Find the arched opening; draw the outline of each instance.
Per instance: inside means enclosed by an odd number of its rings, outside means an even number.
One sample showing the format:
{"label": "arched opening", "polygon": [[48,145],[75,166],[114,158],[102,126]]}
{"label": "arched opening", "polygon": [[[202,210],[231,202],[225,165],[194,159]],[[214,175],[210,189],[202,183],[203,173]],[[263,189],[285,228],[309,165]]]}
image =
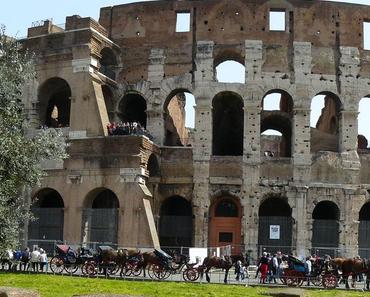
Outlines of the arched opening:
{"label": "arched opening", "polygon": [[215,96],[212,103],[213,111],[212,109],[213,132],[212,150],[214,155],[223,156],[241,156],[243,153],[243,140],[244,122],[243,99],[238,95],[231,92],[222,92]]}
{"label": "arched opening", "polygon": [[360,211],[359,216],[359,226],[358,237],[359,255],[363,258],[370,258],[370,202],[367,202],[367,203],[363,205]]}
{"label": "arched opening", "polygon": [[147,170],[149,175],[149,177],[156,177],[160,176],[160,168],[157,157],[153,154],[151,154],[148,160],[147,166]]}
{"label": "arched opening", "polygon": [[147,106],[146,102],[144,98],[138,94],[131,93],[133,94],[128,94],[124,96],[120,102],[119,107],[119,116],[122,122],[127,123],[125,122],[131,123],[135,122],[139,123],[142,127],[146,127],[147,116],[146,112]]}
{"label": "arched opening", "polygon": [[115,71],[117,66],[117,62],[116,57],[112,50],[109,48],[103,48],[100,53],[101,56],[100,61],[100,65],[99,72],[103,74],[109,78],[113,80],[115,80],[116,76]]}
{"label": "arched opening", "polygon": [[220,63],[219,63],[215,69],[216,69],[216,78],[218,82],[227,83],[245,83],[245,66],[239,62],[232,60],[227,60]]}
{"label": "arched opening", "polygon": [[39,109],[40,123],[49,127],[57,128],[62,127],[68,127],[70,124],[70,109],[71,103],[70,99],[71,95],[71,91],[70,87],[66,81],[60,78],[55,77],[48,80],[40,87],[38,96],[39,102]]}
{"label": "arched opening", "polygon": [[111,88],[106,85],[102,85],[102,91],[109,119],[110,122],[113,122],[115,119],[115,111],[114,96],[112,91]]}
{"label": "arched opening", "polygon": [[339,225],[340,211],[338,207],[334,202],[328,201],[322,201],[317,204],[314,209],[312,215],[313,222],[312,231],[312,247],[315,254],[323,256],[323,255],[328,254],[334,257],[335,253],[334,248],[337,248],[339,243]]}
{"label": "arched opening", "polygon": [[[62,197],[56,190],[50,188],[46,188],[39,191],[33,198],[33,203],[31,207],[31,212],[36,220],[30,221],[28,229],[28,245],[30,246],[39,244],[44,249],[49,252],[53,252],[54,248],[54,244],[53,241],[63,241],[64,213],[64,203]],[[40,240],[47,240],[41,243]]]}
{"label": "arched opening", "polygon": [[258,240],[259,250],[266,250],[271,252],[278,250],[288,253],[292,251],[292,226],[293,220],[291,216],[292,212],[291,208],[285,200],[279,197],[272,196],[263,201],[259,208],[259,219]]}
{"label": "arched opening", "polygon": [[262,104],[263,110],[261,114],[261,156],[272,157],[291,157],[292,135],[293,101],[292,97],[286,92],[282,90],[272,90],[267,93],[262,100]]}
{"label": "arched opening", "polygon": [[242,244],[241,231],[241,221],[242,211],[241,206],[238,200],[233,197],[229,196],[222,196],[214,201],[210,208],[209,231],[209,246],[216,247],[228,245],[232,245],[232,253],[236,254],[240,252],[240,245]]}
{"label": "arched opening", "polygon": [[83,213],[83,222],[82,227],[83,240],[84,244],[95,243],[117,244],[118,225],[118,212],[119,204],[117,196],[110,190],[105,188],[100,188],[92,191],[87,196]]}
{"label": "arched opening", "polygon": [[370,96],[361,99],[359,105],[358,126],[358,150],[360,153],[363,152],[368,152],[370,149],[370,142],[369,144],[370,136],[370,121],[368,120],[370,108]]}
{"label": "arched opening", "polygon": [[159,235],[160,243],[162,247],[192,247],[192,241],[193,231],[192,210],[191,203],[185,199],[179,196],[175,196],[166,199],[161,206],[160,212],[159,231]]}
{"label": "arched opening", "polygon": [[186,146],[190,144],[189,136],[194,128],[195,122],[195,112],[194,114],[195,99],[193,95],[185,90],[174,90],[168,97],[165,104],[164,109],[164,122],[165,136],[164,145],[169,146]]}
{"label": "arched opening", "polygon": [[311,114],[310,118],[311,134],[311,152],[328,151],[338,152],[339,148],[339,124],[341,115],[342,105],[340,99],[335,94],[328,92],[322,92],[314,97],[311,102]]}

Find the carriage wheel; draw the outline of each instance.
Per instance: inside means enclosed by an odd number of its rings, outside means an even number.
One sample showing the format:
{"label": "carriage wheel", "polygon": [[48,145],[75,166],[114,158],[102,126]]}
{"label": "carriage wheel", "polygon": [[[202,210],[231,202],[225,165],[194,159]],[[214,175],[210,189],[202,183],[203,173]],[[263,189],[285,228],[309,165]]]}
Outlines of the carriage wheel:
{"label": "carriage wheel", "polygon": [[76,272],[78,270],[79,266],[76,264],[65,264],[64,267],[64,269],[67,273],[72,274]]}
{"label": "carriage wheel", "polygon": [[312,277],[311,276],[310,280],[313,284],[315,286],[321,286],[322,284],[322,276],[320,275],[316,275],[318,276]]}
{"label": "carriage wheel", "polygon": [[62,273],[62,272],[64,268],[64,260],[61,258],[57,256],[54,256],[50,261],[49,265],[52,272],[55,273]]}
{"label": "carriage wheel", "polygon": [[199,277],[199,271],[198,273],[197,269],[191,268],[187,268],[183,273],[183,279],[186,281],[196,281]]}
{"label": "carriage wheel", "polygon": [[132,270],[132,275],[135,276],[139,276],[142,272],[143,268],[142,267],[138,267],[138,265],[134,265],[133,269]]}
{"label": "carriage wheel", "polygon": [[150,265],[149,267],[148,265],[147,272],[147,273],[151,279],[154,279],[155,277],[153,270],[153,269],[155,265]]}
{"label": "carriage wheel", "polygon": [[167,278],[169,276],[169,272],[165,270],[165,268],[161,266],[157,265],[153,265],[152,268],[153,274],[157,279],[161,280]]}
{"label": "carriage wheel", "polygon": [[337,287],[337,277],[333,274],[327,274],[323,276],[322,283],[324,288],[329,289],[333,289]]}
{"label": "carriage wheel", "polygon": [[86,273],[85,274],[89,276],[93,276],[97,274],[97,268],[95,264],[96,263],[90,262],[89,263],[85,263],[83,267],[82,271]]}
{"label": "carriage wheel", "polygon": [[110,263],[106,271],[107,275],[113,275],[117,273],[119,269],[119,266],[118,265],[114,263]]}

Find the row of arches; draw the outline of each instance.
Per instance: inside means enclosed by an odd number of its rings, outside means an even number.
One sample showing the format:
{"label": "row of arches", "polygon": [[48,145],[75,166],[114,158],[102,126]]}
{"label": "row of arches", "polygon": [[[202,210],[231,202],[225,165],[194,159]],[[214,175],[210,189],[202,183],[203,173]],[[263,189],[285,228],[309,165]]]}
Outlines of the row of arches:
{"label": "row of arches", "polygon": [[[293,108],[294,104],[293,99],[285,90],[276,89],[266,93],[261,102],[261,120],[260,124],[261,150],[261,155],[281,157],[290,157],[292,153],[292,127],[294,119]],[[237,156],[243,154],[244,115],[244,104],[241,96],[233,92],[226,91],[216,95],[212,101],[213,155],[226,155]],[[311,152],[322,150],[338,152],[339,148],[339,141],[342,104],[338,96],[329,92],[323,92],[316,95],[311,101]],[[165,104],[163,117],[164,125],[164,145],[171,146],[185,146],[190,144],[189,134],[193,125],[187,123],[187,115],[196,102],[193,96],[183,88],[172,92],[168,97]],[[42,124],[52,127],[64,127],[69,126],[71,89],[66,81],[60,78],[51,78],[40,87],[39,94],[39,108]],[[105,100],[110,121],[139,122],[143,127],[147,127],[147,102],[139,93],[129,93],[122,97],[116,107],[113,92],[108,86],[103,86],[102,90]],[[360,149],[367,149],[368,143],[366,136],[359,135],[358,144]],[[368,106],[364,102],[370,103],[369,98],[365,98],[360,101],[360,107],[366,110]],[[360,125],[358,130],[370,137],[370,131]],[[360,111],[359,119],[366,121]],[[194,122],[194,113],[191,118]]]}
{"label": "row of arches", "polygon": [[[117,197],[110,189],[100,188],[90,192],[85,201],[82,217],[82,242],[92,242],[117,243],[118,229],[118,216],[119,202]],[[293,226],[296,222],[292,217],[292,210],[284,197],[272,195],[261,203],[258,212],[259,227],[258,232],[258,246],[275,247],[287,251],[292,245]],[[160,207],[158,225],[160,242],[162,246],[193,246],[194,217],[191,202],[180,196],[172,196],[163,201]],[[243,211],[239,200],[232,196],[224,195],[215,199],[209,209],[209,246],[219,246],[231,244],[237,246],[242,244],[242,223]],[[64,212],[64,204],[61,195],[55,190],[48,188],[38,192],[31,209],[37,220],[29,223],[29,239],[34,240],[40,239],[53,240],[63,240]],[[339,248],[339,229],[340,211],[337,205],[331,201],[321,201],[316,204],[312,213],[312,249],[321,248],[332,249]],[[360,209],[359,218],[358,242],[361,256],[369,256],[370,250],[370,201]],[[273,237],[271,229],[274,225],[278,230]]]}

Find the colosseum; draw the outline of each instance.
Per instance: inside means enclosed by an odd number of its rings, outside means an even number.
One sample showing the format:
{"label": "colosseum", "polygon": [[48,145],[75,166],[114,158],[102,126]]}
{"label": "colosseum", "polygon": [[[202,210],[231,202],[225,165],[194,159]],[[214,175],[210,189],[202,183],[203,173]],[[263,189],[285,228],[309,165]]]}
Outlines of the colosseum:
{"label": "colosseum", "polygon": [[[312,0],[163,0],[101,8],[99,20],[75,15],[66,17],[65,27],[58,27],[48,20],[29,28],[23,44],[36,54],[37,78],[26,86],[24,100],[31,135],[42,126],[56,127],[62,131],[69,143],[67,160],[50,160],[42,164],[48,174],[40,186],[26,195],[33,212],[39,219],[30,223],[24,239],[30,243],[58,240],[70,243],[108,243],[122,247],[153,247],[156,229],[162,246],[203,247],[232,246],[232,251],[291,250],[300,255],[305,255],[313,250],[333,254],[370,256],[370,153],[366,138],[358,133],[358,114],[360,99],[370,100],[370,48],[365,45],[365,27],[370,21],[370,6]],[[216,68],[226,61],[235,61],[243,67],[245,76],[243,82],[222,82],[217,79]],[[193,129],[185,126],[185,105],[188,93],[195,97],[195,124]],[[311,127],[311,103],[319,95],[325,101],[316,125]],[[274,109],[264,108],[272,94],[280,101]],[[274,15],[280,19],[282,25],[275,29],[271,19]],[[181,16],[185,21],[181,30],[176,27]],[[278,131],[273,135],[265,135],[268,130]]]}

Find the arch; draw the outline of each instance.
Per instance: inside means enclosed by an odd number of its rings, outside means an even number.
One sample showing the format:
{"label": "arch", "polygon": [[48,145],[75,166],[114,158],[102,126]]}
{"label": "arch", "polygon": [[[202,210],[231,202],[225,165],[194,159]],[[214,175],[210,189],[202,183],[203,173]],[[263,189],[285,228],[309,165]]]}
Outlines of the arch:
{"label": "arch", "polygon": [[192,246],[193,228],[193,219],[192,208],[191,203],[184,198],[180,196],[174,196],[166,199],[162,204],[160,210],[159,233],[159,237],[161,246],[174,247],[188,247]]}
{"label": "arch", "polygon": [[339,148],[339,134],[342,103],[338,96],[331,92],[319,92],[311,101],[311,113],[310,117],[311,135],[311,151],[316,152],[321,150],[338,152]]}
{"label": "arch", "polygon": [[[49,188],[44,188],[37,192],[33,197],[33,203],[31,206],[31,212],[36,219],[29,222],[28,231],[29,245],[37,244],[38,240],[63,241],[64,217],[64,202],[62,197],[55,189]],[[42,247],[49,252],[53,252],[54,248],[54,243],[43,242]]]}
{"label": "arch", "polygon": [[359,222],[358,239],[359,255],[363,258],[370,258],[370,202],[368,202],[364,204],[360,210],[359,215]]}
{"label": "arch", "polygon": [[158,160],[155,154],[151,154],[148,160],[147,166],[147,170],[149,175],[149,177],[156,177],[160,176],[160,167],[158,161]]}
{"label": "arch", "polygon": [[118,216],[119,200],[114,192],[106,188],[98,188],[91,191],[87,196],[84,203],[85,207],[83,211],[83,222],[82,227],[83,241],[84,243],[93,242],[117,244],[118,224]]}
{"label": "arch", "polygon": [[68,83],[63,79],[58,77],[54,77],[49,79],[43,83],[39,89],[38,95],[39,107],[39,113],[40,123],[49,127],[57,128],[60,127],[68,127],[70,124],[70,111],[71,103],[70,99],[71,95],[71,89]]}
{"label": "arch", "polygon": [[215,69],[215,76],[218,82],[225,83],[245,83],[245,68],[244,63],[241,63],[237,60],[232,59],[228,59],[218,63]]}
{"label": "arch", "polygon": [[224,155],[233,156],[241,156],[243,153],[243,142],[244,120],[243,100],[238,94],[226,91],[218,94],[213,98],[212,105],[213,109],[212,114],[213,129],[212,148],[213,155],[226,156]]}
{"label": "arch", "polygon": [[359,152],[370,149],[369,145],[370,135],[370,122],[368,119],[369,117],[368,112],[370,109],[370,96],[361,99],[359,103],[359,107],[358,112],[359,110],[358,119],[358,146]]}
{"label": "arch", "polygon": [[320,201],[315,207],[312,214],[313,223],[312,232],[312,247],[315,254],[322,256],[326,254],[333,256],[335,255],[335,248],[337,248],[339,244],[339,225],[340,211],[338,207],[334,202],[330,201]]}
{"label": "arch", "polygon": [[115,55],[111,48],[106,47],[101,50],[100,55],[101,55],[99,72],[103,74],[109,78],[113,80],[115,80],[116,76],[115,70],[117,66],[117,60]]}
{"label": "arch", "polygon": [[[263,112],[261,116],[261,156],[265,155],[265,152],[272,152],[275,157],[291,157],[292,147],[292,120],[290,116],[285,113],[282,113],[278,111],[269,111],[267,112]],[[280,132],[281,136],[277,133],[270,133],[270,135],[265,135],[264,132],[268,130],[272,130]]]}
{"label": "arch", "polygon": [[[267,110],[278,110],[282,112],[291,113],[293,112],[294,104],[292,96],[286,91],[281,89],[272,89],[274,90],[269,90],[264,96],[262,100],[261,105],[264,111]],[[268,104],[271,102],[269,101],[274,101],[273,104]]]}
{"label": "arch", "polygon": [[141,124],[141,126],[146,127],[147,117],[146,111],[147,107],[146,101],[140,94],[136,93],[131,93],[124,95],[119,104],[119,116],[122,122],[137,122]]}
{"label": "arch", "polygon": [[[195,99],[193,95],[186,89],[181,89],[181,88],[172,91],[166,99],[164,106],[164,124],[165,134],[164,145],[169,146],[186,146],[190,143],[189,140],[189,131],[194,125],[195,119],[194,114],[194,110],[190,106],[191,104],[195,104]],[[188,129],[187,125],[189,123],[191,127]]]}
{"label": "arch", "polygon": [[292,249],[292,230],[293,220],[291,216],[292,214],[292,210],[284,197],[273,195],[275,194],[266,195],[266,198],[260,205],[258,213],[259,217],[258,242],[259,249],[266,249],[270,251],[277,249],[286,252],[290,252]]}
{"label": "arch", "polygon": [[241,227],[242,208],[238,199],[229,195],[224,195],[215,199],[211,205],[210,209],[209,230],[209,246],[214,247],[222,246],[227,245],[232,245],[232,253],[236,254],[240,252],[240,245],[242,244]]}

